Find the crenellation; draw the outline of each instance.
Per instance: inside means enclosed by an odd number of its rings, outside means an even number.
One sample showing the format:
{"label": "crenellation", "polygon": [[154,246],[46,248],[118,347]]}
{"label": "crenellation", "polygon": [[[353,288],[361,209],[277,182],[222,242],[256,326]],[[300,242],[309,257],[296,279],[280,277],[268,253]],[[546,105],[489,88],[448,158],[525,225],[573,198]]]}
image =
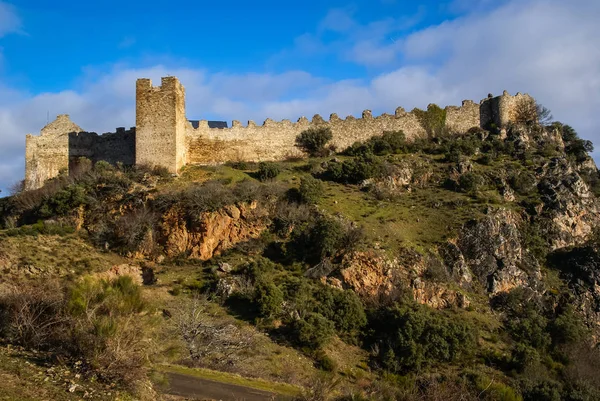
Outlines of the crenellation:
{"label": "crenellation", "polygon": [[[70,120],[69,115],[59,115],[57,119],[42,129],[40,136],[26,135],[26,185],[28,189],[40,187],[48,179],[57,175],[80,157],[86,157],[94,161],[105,160],[111,163],[159,165],[176,174],[185,164],[219,164],[228,161],[273,161],[291,157],[302,157],[303,153],[295,146],[295,138],[305,130],[313,128],[329,128],[332,134],[331,144],[342,150],[357,141],[363,141],[387,131],[403,131],[409,140],[428,136],[426,130],[414,111],[408,112],[400,106],[392,114],[386,113],[374,117],[371,110],[363,110],[361,118],[350,115],[343,119],[333,112],[327,121],[317,114],[310,120],[302,116],[295,123],[288,119],[278,121],[268,118],[259,126],[250,119],[245,127],[239,120],[233,120],[231,127],[210,125],[207,120],[188,121],[185,115],[185,90],[176,77],[162,77],[160,86],[153,86],[150,79],[138,79],[136,85],[136,126],[127,130],[123,127],[118,127],[115,132],[101,135],[91,132],[86,132]],[[504,91],[503,95],[495,97],[490,95],[479,103],[469,100],[463,100],[460,106],[449,106],[445,108],[445,122],[447,130],[456,134],[466,133],[472,127],[487,127],[491,122],[502,128],[518,119],[519,108],[524,104],[533,105],[535,101],[530,95],[518,93],[514,97]]]}

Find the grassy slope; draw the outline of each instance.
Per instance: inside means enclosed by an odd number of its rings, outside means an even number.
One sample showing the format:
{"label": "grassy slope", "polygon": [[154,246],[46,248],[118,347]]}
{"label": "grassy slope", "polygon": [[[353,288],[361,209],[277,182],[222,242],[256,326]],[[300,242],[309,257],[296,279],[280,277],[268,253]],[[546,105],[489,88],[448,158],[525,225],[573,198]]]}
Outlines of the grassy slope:
{"label": "grassy slope", "polygon": [[[355,186],[324,182],[325,194],[319,204],[320,208],[332,214],[341,214],[365,227],[369,240],[380,244],[381,248],[394,254],[401,246],[424,252],[442,241],[455,235],[459,227],[467,220],[481,216],[487,202],[464,194],[440,188],[436,185],[413,189],[392,201],[379,201]],[[10,237],[0,233],[0,258],[3,252],[12,257],[13,267],[0,275],[0,283],[19,279],[57,276],[72,279],[83,273],[106,270],[115,264],[131,262],[117,255],[94,249],[76,234],[66,236]],[[317,371],[312,362],[299,351],[278,343],[258,331],[259,345],[253,355],[234,369],[238,374],[291,383],[305,383]],[[159,284],[145,289],[158,308],[176,308],[181,296],[170,295],[170,290],[200,283],[204,277],[202,265],[192,263],[174,264],[169,262],[157,268]],[[327,348],[327,354],[339,363],[341,375],[349,382],[358,383],[373,378],[366,365],[367,354],[364,350],[338,342]],[[252,170],[242,171],[226,166],[209,167],[187,166],[180,179],[163,185],[157,189],[162,192],[182,189],[193,182],[202,182],[212,178],[235,182],[252,178]],[[478,299],[478,294],[471,294],[476,311],[462,312],[480,326],[481,340],[492,352],[505,352],[506,346],[498,336],[501,328],[497,320],[489,312],[488,299]],[[301,177],[310,174],[300,168],[306,161],[281,163],[283,171],[276,179],[292,186],[299,185]],[[155,362],[171,364],[184,357],[180,344],[172,339],[163,343]],[[7,378],[1,381],[0,393],[14,390],[23,378],[4,370],[0,371]],[[215,315],[222,319],[231,321],[247,330],[257,330],[247,323],[228,315],[225,309],[215,305]],[[423,158],[438,170],[449,167],[432,157],[408,155]],[[493,171],[498,165],[486,166],[475,165],[479,172]],[[229,377],[203,370],[201,374]],[[19,396],[26,400],[27,393]]]}

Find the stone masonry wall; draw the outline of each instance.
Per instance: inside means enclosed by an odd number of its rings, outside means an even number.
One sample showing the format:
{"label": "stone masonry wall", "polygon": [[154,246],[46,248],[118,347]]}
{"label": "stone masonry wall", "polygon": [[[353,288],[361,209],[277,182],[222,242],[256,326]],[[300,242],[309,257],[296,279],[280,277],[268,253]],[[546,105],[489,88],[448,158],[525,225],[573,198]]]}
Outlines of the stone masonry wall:
{"label": "stone masonry wall", "polygon": [[[260,127],[250,120],[245,128],[237,121],[233,121],[232,127],[224,129],[210,129],[206,121],[202,121],[196,130],[189,123],[187,127],[188,153],[188,162],[194,164],[216,164],[228,161],[264,161],[281,160],[287,157],[304,156],[295,145],[295,138],[303,131],[311,128],[326,127],[331,129],[333,136],[331,143],[338,149],[342,150],[357,141],[364,141],[385,131],[404,131],[408,139],[424,137],[428,135],[416,115],[399,107],[394,115],[386,114],[373,118],[371,111],[365,110],[360,119],[350,116],[341,120],[336,114],[332,114],[327,122],[317,115],[310,121],[303,117],[295,123],[288,120],[278,122],[268,119]],[[479,126],[479,106],[471,101],[464,101],[462,107],[447,107],[447,126],[458,132],[465,132],[470,128]]]}
{"label": "stone masonry wall", "polygon": [[68,170],[69,162],[69,133],[83,131],[80,127],[71,121],[68,115],[59,115],[56,120],[45,126],[41,131],[40,136],[34,136],[29,133],[26,137],[26,156],[25,189],[35,189],[41,187],[45,181],[58,175],[61,170]]}
{"label": "stone masonry wall", "polygon": [[180,168],[187,163],[185,135],[187,122],[185,115],[185,91],[180,82],[174,77],[162,78],[161,86],[153,87],[150,79],[138,79],[136,87],[136,164],[160,165],[166,167],[171,173],[178,173]]}
{"label": "stone masonry wall", "polygon": [[135,128],[128,130],[119,127],[115,133],[108,133],[101,135],[91,132],[86,132],[76,124],[71,121],[68,115],[59,115],[57,119],[42,129],[40,136],[26,135],[26,166],[25,189],[36,189],[42,186],[44,182],[59,175],[60,171],[68,171],[71,164],[79,158],[84,157],[90,159],[93,163],[103,160],[112,164],[121,163],[125,165],[135,165]]}
{"label": "stone masonry wall", "polygon": [[129,131],[119,127],[115,133],[107,133],[100,135],[95,133],[83,132],[73,132],[69,134],[69,159],[71,161],[80,157],[85,157],[89,159],[94,163],[101,161],[105,161],[112,164],[121,163],[125,165],[135,165],[135,144],[136,130],[133,126]]}
{"label": "stone masonry wall", "polygon": [[[349,116],[341,120],[335,113],[326,121],[317,114],[310,121],[303,116],[296,123],[286,120],[278,122],[268,119],[260,127],[250,120],[245,128],[239,121],[234,121],[231,128],[209,128],[206,120],[201,120],[198,128],[193,128],[185,117],[185,90],[176,77],[167,77],[161,79],[161,86],[155,88],[149,79],[138,79],[136,87],[136,127],[130,129],[118,128],[116,133],[100,135],[84,131],[70,120],[68,115],[62,115],[42,129],[40,136],[26,135],[26,189],[40,188],[46,180],[58,175],[60,171],[69,168],[69,162],[84,156],[95,162],[102,160],[112,163],[156,165],[166,167],[171,173],[178,173],[185,164],[218,164],[230,161],[271,161],[304,155],[295,145],[295,138],[303,131],[312,128],[327,127],[331,129],[333,136],[331,143],[340,151],[358,141],[364,141],[385,131],[403,131],[409,140],[427,136],[426,131],[414,112],[407,112],[401,108],[397,108],[394,115],[384,114],[373,118],[371,111],[365,110],[360,118]],[[474,127],[486,127],[492,123],[501,128],[518,119],[524,104],[535,107],[535,100],[529,95],[510,96],[506,91],[499,97],[489,96],[478,104],[468,100],[463,101],[461,107],[451,106],[446,107],[446,126],[451,133],[461,134]]]}

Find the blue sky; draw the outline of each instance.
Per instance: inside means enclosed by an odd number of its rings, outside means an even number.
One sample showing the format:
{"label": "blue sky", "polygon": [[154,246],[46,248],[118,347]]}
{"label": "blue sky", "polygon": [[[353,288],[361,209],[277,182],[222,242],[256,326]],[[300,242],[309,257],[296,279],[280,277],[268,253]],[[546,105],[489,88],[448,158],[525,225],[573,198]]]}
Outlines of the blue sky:
{"label": "blue sky", "polygon": [[397,107],[426,107],[428,103],[459,104],[464,99],[480,100],[490,92],[498,94],[505,89],[530,93],[553,111],[556,118],[574,126],[586,138],[600,141],[597,113],[600,103],[600,56],[599,39],[600,3],[596,0],[495,0],[407,1],[403,0],[270,2],[266,1],[109,1],[0,1],[0,187],[5,195],[7,187],[23,178],[24,134],[39,132],[49,117],[65,113],[86,130],[99,132],[112,131],[116,126],[134,126],[135,78],[177,75],[187,89],[188,117],[262,122],[265,118],[282,119],[319,114],[359,115],[364,108],[377,113],[393,111]]}

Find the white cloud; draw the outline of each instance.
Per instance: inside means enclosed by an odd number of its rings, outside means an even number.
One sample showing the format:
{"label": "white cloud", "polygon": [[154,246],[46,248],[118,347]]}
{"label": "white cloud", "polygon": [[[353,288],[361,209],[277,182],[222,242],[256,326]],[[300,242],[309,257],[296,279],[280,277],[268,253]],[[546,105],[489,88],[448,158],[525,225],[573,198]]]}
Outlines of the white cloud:
{"label": "white cloud", "polygon": [[20,32],[22,27],[22,23],[20,18],[14,6],[5,2],[0,1],[0,38],[10,33]]}
{"label": "white cloud", "polygon": [[[387,43],[368,40],[367,30],[358,36],[347,32],[351,42],[382,62],[389,59],[388,51],[398,52],[406,61],[401,68],[391,68],[370,80],[327,80],[302,71],[290,71],[279,74],[250,73],[246,74],[222,74],[200,69],[171,68],[161,65],[145,68],[132,68],[118,64],[109,72],[87,71],[75,90],[32,96],[0,86],[0,189],[23,178],[24,133],[38,131],[46,122],[46,114],[70,113],[74,121],[87,130],[112,131],[116,126],[134,126],[135,79],[148,76],[158,85],[162,76],[177,75],[186,87],[188,118],[215,118],[262,121],[266,118],[295,120],[302,115],[310,117],[317,112],[326,118],[333,111],[343,117],[349,114],[358,115],[364,109],[372,109],[375,113],[392,112],[397,107],[426,107],[428,103],[459,104],[462,99],[480,100],[489,92],[500,94],[503,90],[528,92],[553,111],[554,117],[575,127],[582,136],[600,144],[597,113],[600,108],[600,48],[596,46],[600,38],[596,23],[600,18],[600,3],[595,0],[524,0],[513,0],[490,11],[473,13],[411,34],[390,50]],[[386,31],[385,23],[378,22],[369,25],[378,38]],[[339,32],[346,23],[335,25]]]}

